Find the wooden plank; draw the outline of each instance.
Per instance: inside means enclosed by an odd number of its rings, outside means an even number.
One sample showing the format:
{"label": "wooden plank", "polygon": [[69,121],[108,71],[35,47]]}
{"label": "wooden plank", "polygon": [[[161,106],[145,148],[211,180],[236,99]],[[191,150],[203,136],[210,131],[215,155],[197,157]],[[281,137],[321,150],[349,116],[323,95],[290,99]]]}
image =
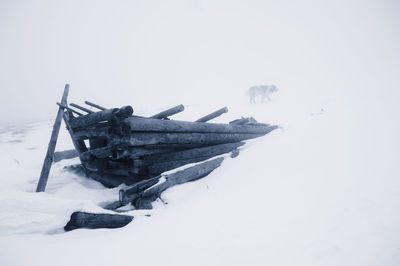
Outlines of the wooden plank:
{"label": "wooden plank", "polygon": [[90,106],[94,107],[101,110],[106,110],[107,108],[101,106],[91,102],[87,101],[85,101],[85,105],[86,104]]}
{"label": "wooden plank", "polygon": [[91,110],[86,108],[74,103],[70,103],[70,106],[72,106],[85,112],[90,113],[88,114],[95,113]]}
{"label": "wooden plank", "polygon": [[57,151],[55,152],[53,158],[53,162],[57,162],[62,160],[75,158],[79,156],[79,153],[74,149],[71,150],[59,151]]}
{"label": "wooden plank", "polygon": [[176,106],[168,109],[164,111],[154,115],[149,118],[158,119],[164,119],[168,117],[178,113],[184,111],[184,107],[181,103],[181,105]]}
{"label": "wooden plank", "polygon": [[[263,134],[270,131],[270,126],[266,124],[248,125],[234,125],[224,124],[210,123],[194,122],[171,120],[163,120],[148,118],[133,117],[129,117],[124,119],[124,123],[128,123],[133,133],[134,132],[169,132],[192,133],[207,133],[211,132],[216,133],[224,133]],[[76,120],[81,118],[79,116]]]}
{"label": "wooden plank", "polygon": [[120,228],[125,226],[131,222],[134,217],[129,215],[109,214],[99,214],[83,212],[74,212],[71,216],[69,222],[65,225],[64,230],[69,231],[81,228],[91,229],[106,228]]}
{"label": "wooden plank", "polygon": [[203,117],[202,117],[194,122],[206,122],[211,120],[215,118],[220,116],[221,115],[228,112],[228,108],[226,107],[224,107],[220,109]]}
{"label": "wooden plank", "polygon": [[[36,192],[41,192],[45,191],[45,189],[47,182],[52,162],[58,136],[60,128],[62,116],[64,112],[64,108],[63,107],[59,107],[57,115],[54,123],[52,132],[51,136],[46,155],[44,161],[39,180],[36,190]],[[61,104],[66,105],[67,105],[67,99],[69,91],[69,84],[66,84],[64,90],[63,95],[61,100]]]}
{"label": "wooden plank", "polygon": [[101,111],[89,114],[84,116],[78,117],[70,121],[70,123],[73,129],[81,128],[85,128],[89,126],[91,126],[97,123],[103,122],[111,120],[114,116],[118,117],[123,118],[129,117],[133,112],[133,108],[130,106],[123,106],[125,107],[118,108],[114,108]]}

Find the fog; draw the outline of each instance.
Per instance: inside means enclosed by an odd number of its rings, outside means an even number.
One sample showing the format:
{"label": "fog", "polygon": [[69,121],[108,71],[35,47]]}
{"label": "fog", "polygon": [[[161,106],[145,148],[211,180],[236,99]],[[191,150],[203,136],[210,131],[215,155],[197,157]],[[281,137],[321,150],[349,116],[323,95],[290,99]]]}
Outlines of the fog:
{"label": "fog", "polygon": [[399,98],[400,68],[399,5],[397,1],[173,1],[2,1],[0,3],[0,57],[1,123],[32,120],[53,119],[65,83],[71,84],[69,100],[76,102],[91,100],[99,104],[117,106],[132,104],[137,112],[145,113],[155,98],[162,99],[166,106],[177,104],[229,105],[230,99],[244,97],[245,90],[251,86],[262,84],[276,84],[282,93],[294,98],[300,94],[319,95],[348,103],[348,108],[354,100],[365,101],[365,107],[379,106],[377,112],[394,113]]}

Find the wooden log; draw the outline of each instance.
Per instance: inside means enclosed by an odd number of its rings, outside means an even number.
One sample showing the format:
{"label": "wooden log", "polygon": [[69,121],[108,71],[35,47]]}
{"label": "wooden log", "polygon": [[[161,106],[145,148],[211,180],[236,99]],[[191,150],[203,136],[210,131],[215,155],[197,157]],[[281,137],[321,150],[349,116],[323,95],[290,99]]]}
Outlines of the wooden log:
{"label": "wooden log", "polygon": [[[45,189],[47,182],[52,162],[58,136],[62,118],[64,112],[64,108],[60,106],[58,110],[56,118],[53,127],[51,136],[46,155],[44,161],[40,176],[36,190],[36,192],[41,192],[45,191]],[[67,99],[69,91],[69,84],[66,84],[64,90],[63,95],[61,100],[61,104],[67,105]]]}
{"label": "wooden log", "polygon": [[85,101],[85,105],[86,104],[90,106],[94,107],[101,110],[106,110],[107,108],[101,106],[91,102],[87,101]]}
{"label": "wooden log", "polygon": [[59,151],[58,151],[54,153],[53,158],[53,162],[57,162],[62,160],[75,158],[79,156],[79,153],[74,149],[71,150]]}
{"label": "wooden log", "polygon": [[[220,166],[224,158],[215,158],[217,159],[210,160],[168,175],[162,176],[161,175],[145,180],[139,182],[127,188],[120,190],[119,197],[120,206],[125,205],[132,201],[137,208],[149,207],[148,203],[155,200],[164,191],[168,188],[176,185],[199,179],[207,175]],[[162,177],[166,178],[164,182],[160,182]]]}
{"label": "wooden log", "polygon": [[226,107],[224,107],[212,113],[200,118],[201,119],[199,119],[194,122],[206,122],[211,120],[217,117],[218,117],[224,113],[226,113],[228,112],[228,108]]}
{"label": "wooden log", "polygon": [[[133,117],[128,118],[124,119],[124,123],[128,123],[133,133],[134,132],[169,132],[192,133],[228,133],[259,134],[263,134],[270,131],[270,126],[265,124],[258,123],[257,125],[234,125],[224,124],[210,123],[194,122],[171,120],[163,120],[147,118]],[[79,117],[76,119],[83,119]]]}
{"label": "wooden log", "polygon": [[80,116],[84,115],[83,114],[65,105],[61,105],[63,104],[57,102],[57,105],[64,108],[65,109],[70,111]]}
{"label": "wooden log", "polygon": [[74,212],[71,216],[70,221],[65,225],[64,230],[69,231],[81,228],[91,229],[106,228],[118,228],[123,227],[130,223],[133,220],[134,216],[115,214],[99,214],[83,212]]}
{"label": "wooden log", "polygon": [[147,165],[160,163],[163,162],[182,160],[201,157],[212,157],[226,153],[230,152],[245,144],[244,142],[239,142],[235,143],[231,143],[215,145],[204,147],[189,149],[180,151],[170,152],[166,152],[159,154],[146,155],[142,157],[142,161]]}
{"label": "wooden log", "polygon": [[159,113],[152,116],[149,118],[158,119],[164,119],[168,117],[183,111],[184,110],[184,106],[182,104],[177,106],[176,106]]}
{"label": "wooden log", "polygon": [[70,103],[70,106],[72,106],[85,112],[90,113],[88,114],[95,113],[91,110],[86,108],[74,103]]}
{"label": "wooden log", "polygon": [[116,145],[121,144],[129,146],[157,145],[160,144],[195,144],[210,145],[239,142],[245,140],[260,137],[273,130],[276,127],[271,127],[262,134],[234,134],[212,133],[133,133],[131,136],[115,137],[109,140],[110,144],[114,144]]}
{"label": "wooden log", "polygon": [[109,109],[93,113],[73,119],[70,123],[73,129],[81,128],[85,128],[94,124],[102,122],[111,120],[114,116],[118,117],[123,118],[129,117],[133,112],[133,108],[130,106],[123,106],[125,107]]}
{"label": "wooden log", "polygon": [[163,176],[165,177],[165,181],[151,187],[141,193],[137,199],[133,201],[133,205],[138,209],[143,209],[152,208],[150,203],[160,196],[162,192],[171,187],[177,185],[196,180],[206,176],[218,167],[220,166],[224,158],[217,158],[212,160],[201,163],[169,175]]}

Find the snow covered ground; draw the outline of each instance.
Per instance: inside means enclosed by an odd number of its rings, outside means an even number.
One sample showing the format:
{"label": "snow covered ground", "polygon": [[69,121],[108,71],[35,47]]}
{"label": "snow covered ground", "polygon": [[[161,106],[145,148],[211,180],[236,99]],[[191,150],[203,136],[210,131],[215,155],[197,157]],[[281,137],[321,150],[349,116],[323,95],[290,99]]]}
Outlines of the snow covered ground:
{"label": "snow covered ground", "polygon": [[[112,4],[100,0],[97,5],[72,1],[25,3],[8,4],[1,3],[1,23],[0,66],[1,109],[0,147],[0,265],[209,265],[400,265],[400,125],[399,121],[400,55],[399,51],[398,4],[387,1],[330,1],[318,3],[309,1],[275,4],[265,1],[246,3],[232,1],[139,2]],[[72,212],[79,210],[106,212],[98,205],[118,198],[118,189],[107,189],[98,183],[66,171],[63,166],[78,163],[77,159],[66,160],[53,165],[45,193],[34,193],[47,146],[56,109],[66,79],[71,84],[69,102],[88,100],[110,107],[132,104],[137,115],[149,115],[177,104],[185,104],[186,110],[173,119],[193,120],[226,105],[230,110],[215,122],[227,122],[242,116],[253,116],[260,122],[279,124],[281,128],[261,138],[249,141],[237,158],[225,160],[221,167],[203,179],[169,189],[161,196],[169,204],[155,203],[153,210],[127,212],[135,217],[133,222],[121,229],[77,230],[66,233],[62,230]],[[251,85],[276,84],[279,90],[268,103],[250,104],[244,93]],[[56,150],[72,149],[72,144],[63,125]],[[25,123],[24,119],[42,121]]]}

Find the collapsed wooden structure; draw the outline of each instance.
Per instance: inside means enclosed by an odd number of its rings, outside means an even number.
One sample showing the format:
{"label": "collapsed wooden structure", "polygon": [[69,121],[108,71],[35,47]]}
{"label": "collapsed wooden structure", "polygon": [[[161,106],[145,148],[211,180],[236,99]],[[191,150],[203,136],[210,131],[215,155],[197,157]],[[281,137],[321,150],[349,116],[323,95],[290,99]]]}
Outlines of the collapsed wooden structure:
{"label": "collapsed wooden structure", "polygon": [[[75,150],[55,154],[54,161],[79,156],[82,167],[87,177],[97,180],[107,187],[115,187],[125,183],[128,187],[120,190],[119,200],[106,206],[107,209],[114,209],[130,203],[138,209],[143,208],[151,208],[151,204],[163,191],[172,186],[199,179],[207,175],[221,164],[224,158],[222,155],[231,153],[231,157],[237,157],[239,149],[246,140],[260,137],[274,130],[277,126],[259,123],[254,118],[241,118],[226,124],[209,123],[208,121],[219,116],[228,111],[225,107],[201,118],[193,122],[172,120],[168,118],[184,110],[184,105],[179,105],[149,117],[135,116],[132,106],[125,106],[118,108],[106,108],[91,102],[85,101],[87,105],[98,110],[92,110],[74,103],[68,104],[64,96],[62,102],[57,104],[62,112],[62,116],[71,137]],[[78,214],[75,218],[75,223],[83,219],[78,217],[90,217],[92,221],[94,216]],[[189,164],[195,164],[179,171],[162,174]],[[80,226],[76,224],[68,229]]]}

